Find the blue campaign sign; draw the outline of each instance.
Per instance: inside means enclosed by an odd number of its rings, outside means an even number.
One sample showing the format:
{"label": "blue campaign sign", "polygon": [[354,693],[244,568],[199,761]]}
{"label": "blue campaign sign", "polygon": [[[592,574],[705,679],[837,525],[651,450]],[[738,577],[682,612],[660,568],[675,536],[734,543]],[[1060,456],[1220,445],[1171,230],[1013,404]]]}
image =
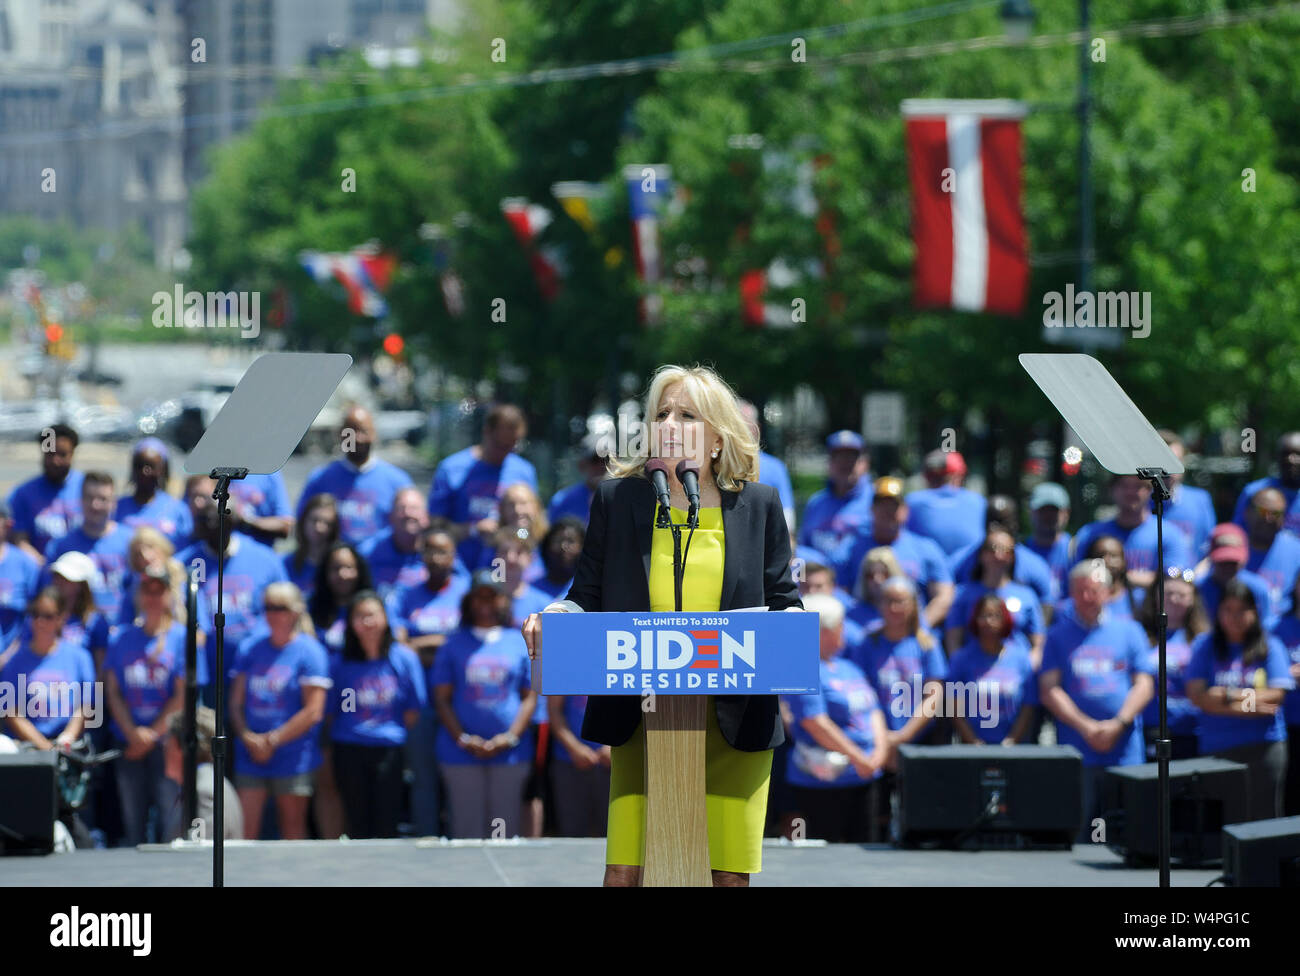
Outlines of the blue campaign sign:
{"label": "blue campaign sign", "polygon": [[816,614],[799,612],[722,611],[714,613],[547,613],[542,615],[542,664],[534,666],[534,685],[544,694],[571,695],[714,694],[814,694],[819,692],[819,619]]}

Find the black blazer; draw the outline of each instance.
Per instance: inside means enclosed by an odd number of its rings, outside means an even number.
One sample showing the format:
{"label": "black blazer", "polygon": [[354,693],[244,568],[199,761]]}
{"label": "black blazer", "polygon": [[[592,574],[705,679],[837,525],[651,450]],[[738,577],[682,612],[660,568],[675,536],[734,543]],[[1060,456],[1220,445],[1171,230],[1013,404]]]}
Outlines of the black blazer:
{"label": "black blazer", "polygon": [[[656,500],[652,486],[645,477],[632,476],[602,481],[593,497],[584,547],[567,597],[585,611],[648,612],[652,533]],[[741,492],[720,490],[725,543],[720,610],[766,605],[772,611],[803,605],[791,576],[789,534],[779,496],[773,487],[758,483],[743,483]],[[761,751],[782,745],[785,736],[776,696],[714,695],[719,728],[727,742],[741,751]],[[581,732],[586,740],[621,746],[631,738],[642,719],[640,696],[589,696]]]}

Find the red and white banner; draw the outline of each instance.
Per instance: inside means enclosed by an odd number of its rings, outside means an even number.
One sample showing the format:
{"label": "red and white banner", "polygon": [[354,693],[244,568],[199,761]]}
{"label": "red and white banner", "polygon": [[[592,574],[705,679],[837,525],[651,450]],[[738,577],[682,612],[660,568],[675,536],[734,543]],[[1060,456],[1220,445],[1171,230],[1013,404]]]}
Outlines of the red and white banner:
{"label": "red and white banner", "polygon": [[540,292],[546,301],[553,301],[559,291],[562,272],[555,249],[538,246],[538,237],[553,220],[551,211],[524,198],[513,197],[504,199],[499,203],[504,216],[525,252]]}
{"label": "red and white banner", "polygon": [[1027,110],[1024,103],[1007,100],[950,100],[908,99],[901,104],[906,127],[909,175],[913,197],[913,235],[917,252],[915,270],[915,302],[918,307],[950,307],[958,310],[1018,315],[1024,310],[1029,274],[1026,236],[1021,203],[1022,187],[1021,122]]}

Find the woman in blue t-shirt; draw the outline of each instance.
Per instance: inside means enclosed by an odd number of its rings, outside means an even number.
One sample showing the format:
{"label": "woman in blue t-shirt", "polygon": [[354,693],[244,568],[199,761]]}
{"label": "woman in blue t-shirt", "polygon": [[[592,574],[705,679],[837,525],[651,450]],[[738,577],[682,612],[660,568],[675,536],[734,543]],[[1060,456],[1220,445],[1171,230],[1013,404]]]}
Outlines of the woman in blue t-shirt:
{"label": "woman in blue t-shirt", "polygon": [[557,835],[568,837],[604,837],[607,831],[612,747],[580,738],[580,732],[588,695],[553,695],[546,698],[552,749],[550,771],[551,798]]}
{"label": "woman in blue t-shirt", "polygon": [[339,518],[336,501],[332,495],[325,493],[317,493],[305,501],[301,515],[295,523],[294,533],[296,545],[293,551],[285,554],[283,560],[288,580],[297,585],[305,599],[310,599],[315,585],[317,570],[325,555],[338,539],[339,527]]}
{"label": "woman in blue t-shirt", "polygon": [[[1198,756],[1197,729],[1200,712],[1186,695],[1187,669],[1191,659],[1191,642],[1210,629],[1193,570],[1172,566],[1167,568],[1164,586],[1167,621],[1166,653],[1167,723],[1172,759],[1192,758]],[[1138,621],[1144,628],[1151,643],[1150,663],[1152,673],[1158,678],[1158,633],[1157,600],[1145,598],[1138,612]],[[1142,716],[1147,761],[1156,761],[1156,742],[1159,737],[1159,702],[1156,694],[1145,708]]]}
{"label": "woman in blue t-shirt", "polygon": [[337,541],[329,547],[319,565],[308,604],[311,619],[318,637],[331,655],[337,655],[343,649],[348,608],[353,597],[359,592],[373,589],[372,575],[368,562],[355,546],[345,541]]}
{"label": "woman in blue t-shirt", "polygon": [[290,582],[268,584],[263,594],[263,608],[269,633],[254,634],[241,645],[230,668],[231,688],[230,718],[234,741],[234,775],[242,807],[247,839],[258,839],[267,793],[274,797],[281,838],[288,840],[307,838],[307,811],[321,757],[319,736],[330,679],[326,649],[315,639],[301,591]]}
{"label": "woman in blue t-shirt", "polygon": [[787,696],[783,700],[791,713],[792,750],[786,772],[796,810],[804,818],[806,838],[848,843],[871,841],[872,792],[889,757],[888,727],[877,696],[869,679],[856,664],[842,656],[844,608],[839,600],[827,594],[811,594],[803,598],[804,609],[820,616],[820,694]]}
{"label": "woman in blue t-shirt", "polygon": [[533,740],[530,725],[536,702],[528,650],[519,631],[511,626],[511,600],[503,584],[494,581],[491,571],[481,570],[474,574],[472,584],[462,603],[461,624],[438,653],[428,679],[440,722],[435,748],[447,789],[452,837],[492,837],[499,821],[508,835],[519,835],[523,788],[531,770]]}
{"label": "woman in blue t-shirt", "polygon": [[0,686],[17,689],[21,679],[26,693],[20,696],[13,690],[14,706],[3,715],[6,725],[0,727],[16,740],[29,742],[43,751],[78,741],[87,726],[87,715],[96,717],[101,704],[94,699],[95,668],[90,655],[80,644],[60,637],[67,610],[66,600],[57,588],[47,587],[38,592],[28,604],[24,635],[0,652]]}
{"label": "woman in blue t-shirt", "polygon": [[1263,632],[1254,595],[1247,585],[1235,579],[1224,586],[1213,629],[1197,638],[1192,647],[1186,682],[1187,695],[1202,712],[1198,733],[1200,753],[1244,763],[1248,769],[1248,820],[1281,817],[1283,784],[1287,765],[1287,741],[1282,706],[1288,691],[1295,689],[1287,653],[1280,640]]}
{"label": "woman in blue t-shirt", "polygon": [[160,826],[168,820],[174,791],[166,782],[164,745],[171,716],[182,708],[184,700],[186,632],[184,624],[173,617],[170,578],[164,566],[146,568],[135,590],[136,621],[118,629],[111,640],[104,663],[104,679],[113,737],[125,753],[116,765],[116,781],[126,845],[134,846],[145,842],[150,805],[157,807]]}
{"label": "woman in blue t-shirt", "polygon": [[1015,538],[1009,531],[995,523],[990,525],[979,549],[970,581],[959,584],[945,624],[945,645],[949,653],[955,652],[969,637],[973,609],[980,597],[990,593],[999,597],[1014,621],[1014,636],[1022,638],[1036,667],[1040,664],[1045,633],[1042,610],[1036,593],[1028,587],[1014,581],[1015,561]]}
{"label": "woman in blue t-shirt", "polygon": [[92,582],[98,578],[98,571],[90,557],[83,553],[71,551],[63,554],[49,566],[50,583],[61,592],[68,610],[60,639],[78,644],[90,653],[95,664],[97,673],[101,673],[109,639],[109,622],[95,605]]}
{"label": "woman in blue t-shirt", "polygon": [[[1283,705],[1284,719],[1288,733],[1288,765],[1284,801],[1284,816],[1300,816],[1300,690],[1287,695]],[[1289,655],[1291,676],[1300,688],[1300,577],[1298,575],[1290,595],[1290,609],[1277,619],[1271,630],[1271,634],[1282,642]]]}
{"label": "woman in blue t-shirt", "polygon": [[346,814],[347,832],[350,838],[396,837],[402,799],[404,747],[409,729],[417,723],[420,709],[426,705],[425,680],[417,654],[393,638],[383,599],[374,590],[362,590],[353,596],[347,610],[345,635],[342,653],[331,658],[331,683],[327,718],[330,760]]}
{"label": "woman in blue t-shirt", "polygon": [[1028,648],[1015,637],[1015,623],[1011,610],[996,593],[986,593],[975,601],[964,631],[968,639],[949,659],[947,680],[954,728],[962,743],[1012,745],[1031,741],[1035,707],[1038,703],[1037,676]]}

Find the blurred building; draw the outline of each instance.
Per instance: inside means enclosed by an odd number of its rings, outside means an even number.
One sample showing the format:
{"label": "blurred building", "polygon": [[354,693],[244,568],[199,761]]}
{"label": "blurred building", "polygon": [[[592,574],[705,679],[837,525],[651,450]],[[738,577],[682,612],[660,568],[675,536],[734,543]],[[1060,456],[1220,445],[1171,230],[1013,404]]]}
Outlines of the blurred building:
{"label": "blurred building", "polygon": [[0,213],[34,215],[113,230],[138,221],[153,240],[158,265],[168,267],[185,238],[188,190],[206,174],[211,150],[247,127],[282,79],[299,76],[331,54],[349,48],[408,49],[426,35],[427,25],[454,28],[462,5],[457,0],[0,0]]}

